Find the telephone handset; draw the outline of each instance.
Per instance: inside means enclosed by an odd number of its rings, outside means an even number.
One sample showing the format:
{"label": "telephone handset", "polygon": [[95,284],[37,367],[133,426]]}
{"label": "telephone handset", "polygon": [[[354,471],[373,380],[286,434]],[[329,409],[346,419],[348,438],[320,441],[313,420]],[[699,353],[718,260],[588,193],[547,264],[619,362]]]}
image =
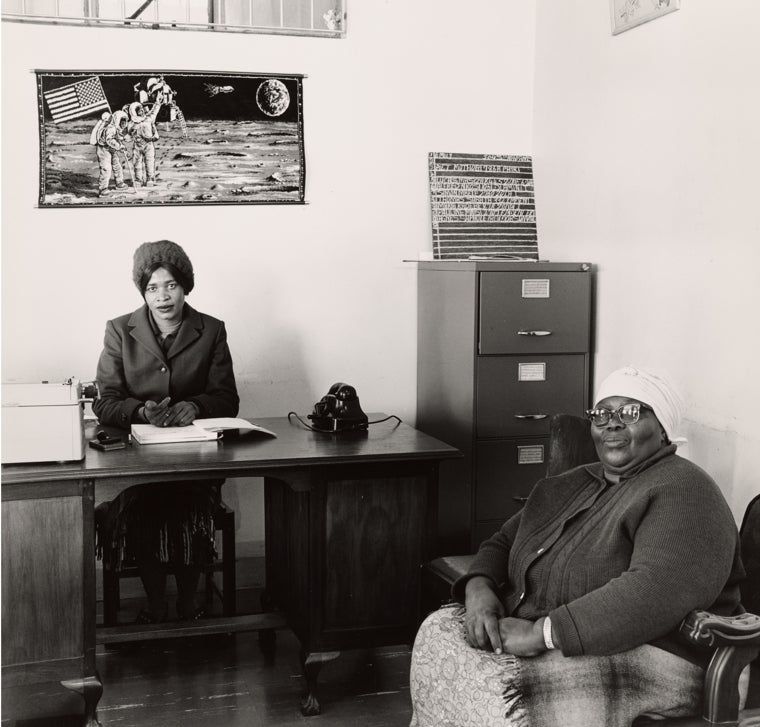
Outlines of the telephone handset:
{"label": "telephone handset", "polygon": [[361,408],[356,390],[353,386],[342,382],[337,382],[331,386],[326,395],[314,405],[313,413],[307,416],[312,421],[316,429],[323,431],[335,432],[348,431],[363,431],[368,429],[368,418],[364,413]]}

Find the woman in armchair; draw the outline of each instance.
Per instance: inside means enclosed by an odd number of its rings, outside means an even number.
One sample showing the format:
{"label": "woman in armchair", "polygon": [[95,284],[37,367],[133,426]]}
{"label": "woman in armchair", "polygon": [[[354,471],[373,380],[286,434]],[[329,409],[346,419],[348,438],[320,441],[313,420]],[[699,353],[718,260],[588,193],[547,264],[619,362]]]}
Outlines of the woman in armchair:
{"label": "woman in armchair", "polygon": [[454,583],[454,595],[460,604],[435,611],[421,626],[414,646],[410,679],[413,708],[412,727],[454,726],[507,727],[629,727],[636,718],[699,714],[705,669],[712,651],[687,645],[678,636],[679,623],[693,609],[702,608],[724,616],[740,612],[739,585],[744,573],[740,559],[736,524],[720,489],[702,469],[677,455],[674,441],[681,417],[682,401],[667,379],[651,371],[627,367],[614,372],[602,383],[588,416],[599,461],[537,482],[524,508],[481,545],[468,574]]}

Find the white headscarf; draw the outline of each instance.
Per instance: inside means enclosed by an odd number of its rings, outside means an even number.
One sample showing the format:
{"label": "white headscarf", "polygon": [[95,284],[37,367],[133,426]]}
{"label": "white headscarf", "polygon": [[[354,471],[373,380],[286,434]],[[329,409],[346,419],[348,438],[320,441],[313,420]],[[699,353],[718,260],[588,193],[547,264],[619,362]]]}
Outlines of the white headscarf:
{"label": "white headscarf", "polygon": [[615,396],[635,399],[651,407],[671,442],[685,442],[685,439],[677,435],[684,408],[683,401],[678,391],[665,374],[651,370],[627,366],[614,371],[602,382],[597,391],[595,400],[597,404],[603,399]]}

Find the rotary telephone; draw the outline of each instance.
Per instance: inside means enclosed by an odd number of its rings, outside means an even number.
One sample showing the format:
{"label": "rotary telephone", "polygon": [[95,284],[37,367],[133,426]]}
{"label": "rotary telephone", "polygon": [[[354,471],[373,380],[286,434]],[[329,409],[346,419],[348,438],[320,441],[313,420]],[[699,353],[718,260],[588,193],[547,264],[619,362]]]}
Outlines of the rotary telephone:
{"label": "rotary telephone", "polygon": [[361,408],[356,390],[352,385],[341,382],[332,385],[325,396],[314,405],[313,413],[308,415],[308,419],[312,420],[315,429],[319,431],[335,432],[350,431],[366,431],[368,427],[368,418]]}

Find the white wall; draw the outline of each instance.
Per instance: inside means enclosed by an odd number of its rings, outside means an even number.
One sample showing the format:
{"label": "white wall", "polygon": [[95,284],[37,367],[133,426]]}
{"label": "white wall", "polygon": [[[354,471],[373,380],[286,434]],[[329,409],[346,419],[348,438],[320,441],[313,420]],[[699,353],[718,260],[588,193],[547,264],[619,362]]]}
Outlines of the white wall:
{"label": "white wall", "polygon": [[[142,302],[131,281],[131,255],[141,241],[168,238],[182,243],[196,267],[196,286],[189,303],[226,321],[242,401],[241,414],[254,417],[281,416],[293,409],[305,415],[333,382],[344,379],[357,387],[364,411],[387,411],[414,423],[416,390],[416,268],[402,261],[431,248],[427,152],[531,153],[535,2],[472,0],[465,7],[456,0],[354,0],[350,5],[348,38],[337,40],[192,32],[53,27],[2,23],[2,128],[2,263],[3,381],[93,377],[106,320],[135,308]],[[33,69],[88,70],[199,70],[303,74],[307,181],[305,206],[170,207],[165,209],[36,209],[39,167],[37,105]],[[260,488],[226,486],[225,497],[238,511],[244,541],[260,536]]]}
{"label": "white wall", "polygon": [[[760,3],[737,0],[727,9],[711,0],[684,0],[679,11],[614,37],[610,33],[608,2],[580,0],[472,0],[465,8],[453,0],[355,0],[350,4],[349,36],[341,40],[182,32],[2,25],[3,381],[93,376],[106,319],[132,309],[140,302],[130,280],[131,253],[140,241],[168,237],[184,244],[198,271],[191,303],[226,320],[246,416],[282,415],[292,408],[305,414],[333,381],[343,379],[357,385],[365,410],[386,410],[413,422],[415,394],[415,267],[402,261],[430,248],[427,152],[534,153],[540,249],[546,259],[595,261],[598,271],[596,378],[628,361],[667,368],[682,382],[687,404],[688,454],[716,477],[738,517],[759,486],[754,455],[760,444],[755,414],[760,396],[753,355],[759,353],[760,261],[757,170],[760,166],[760,57],[755,30],[760,23]],[[301,207],[185,207],[161,209],[36,210],[39,171],[34,69],[172,69],[304,73],[308,205]],[[231,486],[225,495],[240,509],[244,541],[259,527],[260,488]]]}
{"label": "white wall", "polygon": [[758,212],[760,153],[760,56],[756,32],[760,24],[760,4],[753,0],[718,3],[708,0],[683,0],[680,10],[617,36],[611,36],[608,2],[537,0],[534,150],[540,253],[553,260],[587,259],[598,264],[596,380],[621,364],[634,363],[665,368],[681,382],[687,405],[688,456],[709,471],[720,484],[738,519],[760,486],[757,463],[760,440],[757,413],[760,400],[756,357],[760,352],[758,316],[760,309],[760,219]]}

